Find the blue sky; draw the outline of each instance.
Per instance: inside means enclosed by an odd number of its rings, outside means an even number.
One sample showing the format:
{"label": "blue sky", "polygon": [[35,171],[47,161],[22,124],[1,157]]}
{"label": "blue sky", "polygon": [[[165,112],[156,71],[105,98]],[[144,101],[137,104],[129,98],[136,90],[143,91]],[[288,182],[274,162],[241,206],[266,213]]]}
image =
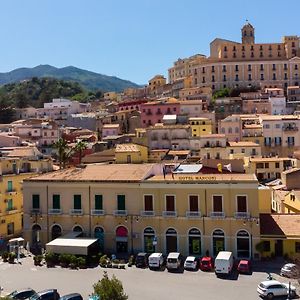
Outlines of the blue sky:
{"label": "blue sky", "polygon": [[247,18],[256,27],[256,42],[280,42],[282,35],[300,35],[299,18],[300,0],[292,0],[281,2],[281,6],[273,0],[217,0],[213,1],[193,0],[68,0],[1,0],[0,7],[0,32],[1,36],[0,57],[0,72],[6,72],[19,67],[31,67],[41,64],[50,64],[57,67],[62,67],[71,65],[104,74],[117,76],[140,84],[145,83],[156,74],[162,74],[167,75],[167,70],[178,57],[182,58],[198,53],[209,54],[209,43],[216,37],[220,37],[240,41],[240,29]]}

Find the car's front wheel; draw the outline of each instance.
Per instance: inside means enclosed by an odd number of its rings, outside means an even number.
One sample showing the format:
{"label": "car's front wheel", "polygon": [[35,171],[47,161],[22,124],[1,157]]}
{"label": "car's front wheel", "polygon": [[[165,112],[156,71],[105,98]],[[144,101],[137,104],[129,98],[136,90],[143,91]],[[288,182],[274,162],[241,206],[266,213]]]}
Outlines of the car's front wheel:
{"label": "car's front wheel", "polygon": [[273,299],[274,296],[273,293],[268,293],[267,295],[267,299]]}
{"label": "car's front wheel", "polygon": [[296,297],[296,292],[295,291],[291,291],[291,297],[294,298]]}

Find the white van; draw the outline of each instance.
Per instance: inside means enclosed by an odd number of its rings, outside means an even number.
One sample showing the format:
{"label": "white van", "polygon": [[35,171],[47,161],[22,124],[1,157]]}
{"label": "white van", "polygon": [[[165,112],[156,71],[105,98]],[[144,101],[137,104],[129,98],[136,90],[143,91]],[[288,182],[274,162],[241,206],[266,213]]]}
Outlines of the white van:
{"label": "white van", "polygon": [[233,260],[233,256],[232,252],[226,251],[220,251],[217,256],[215,260],[215,273],[217,276],[222,274],[225,275],[229,275],[231,272],[233,268],[234,261]]}
{"label": "white van", "polygon": [[167,258],[167,264],[166,264],[168,271],[173,270],[177,270],[182,266],[183,262],[183,258],[181,254],[176,252],[170,252]]}
{"label": "white van", "polygon": [[152,253],[149,257],[148,259],[149,269],[159,269],[163,266],[164,262],[164,258],[162,253]]}

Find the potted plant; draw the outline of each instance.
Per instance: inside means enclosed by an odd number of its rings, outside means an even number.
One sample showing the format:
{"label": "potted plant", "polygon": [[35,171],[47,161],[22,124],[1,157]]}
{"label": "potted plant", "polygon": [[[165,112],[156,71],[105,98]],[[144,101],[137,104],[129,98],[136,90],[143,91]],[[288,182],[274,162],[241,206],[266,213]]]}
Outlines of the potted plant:
{"label": "potted plant", "polygon": [[132,267],[132,266],[134,263],[134,257],[132,254],[129,258],[128,263],[128,267]]}
{"label": "potted plant", "polygon": [[43,259],[43,255],[37,255],[33,257],[34,263],[34,265],[39,266],[40,266]]}
{"label": "potted plant", "polygon": [[70,259],[69,266],[71,269],[77,269],[77,257],[74,255],[70,255]]}
{"label": "potted plant", "polygon": [[7,262],[8,261],[9,253],[7,252],[3,252],[2,255],[3,262]]}
{"label": "potted plant", "polygon": [[8,255],[8,262],[12,264],[15,262],[16,255],[15,252],[10,252]]}
{"label": "potted plant", "polygon": [[56,260],[56,255],[54,253],[50,252],[46,252],[45,254],[45,258],[44,256],[46,263],[47,267],[51,267],[55,266]]}
{"label": "potted plant", "polygon": [[80,269],[82,269],[86,268],[86,259],[83,257],[78,257],[77,260],[77,264]]}
{"label": "potted plant", "polygon": [[107,267],[107,259],[108,261],[107,255],[104,255],[100,258],[99,263],[100,267],[105,268]]}

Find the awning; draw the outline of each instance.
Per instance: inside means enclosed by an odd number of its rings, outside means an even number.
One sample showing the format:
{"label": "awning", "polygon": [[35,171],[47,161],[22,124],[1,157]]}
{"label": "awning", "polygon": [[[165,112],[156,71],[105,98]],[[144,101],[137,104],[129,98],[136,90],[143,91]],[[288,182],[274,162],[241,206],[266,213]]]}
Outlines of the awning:
{"label": "awning", "polygon": [[46,244],[46,251],[60,254],[64,253],[78,255],[88,255],[88,251],[89,247],[95,243],[99,242],[98,241],[97,239],[85,238],[58,238]]}

